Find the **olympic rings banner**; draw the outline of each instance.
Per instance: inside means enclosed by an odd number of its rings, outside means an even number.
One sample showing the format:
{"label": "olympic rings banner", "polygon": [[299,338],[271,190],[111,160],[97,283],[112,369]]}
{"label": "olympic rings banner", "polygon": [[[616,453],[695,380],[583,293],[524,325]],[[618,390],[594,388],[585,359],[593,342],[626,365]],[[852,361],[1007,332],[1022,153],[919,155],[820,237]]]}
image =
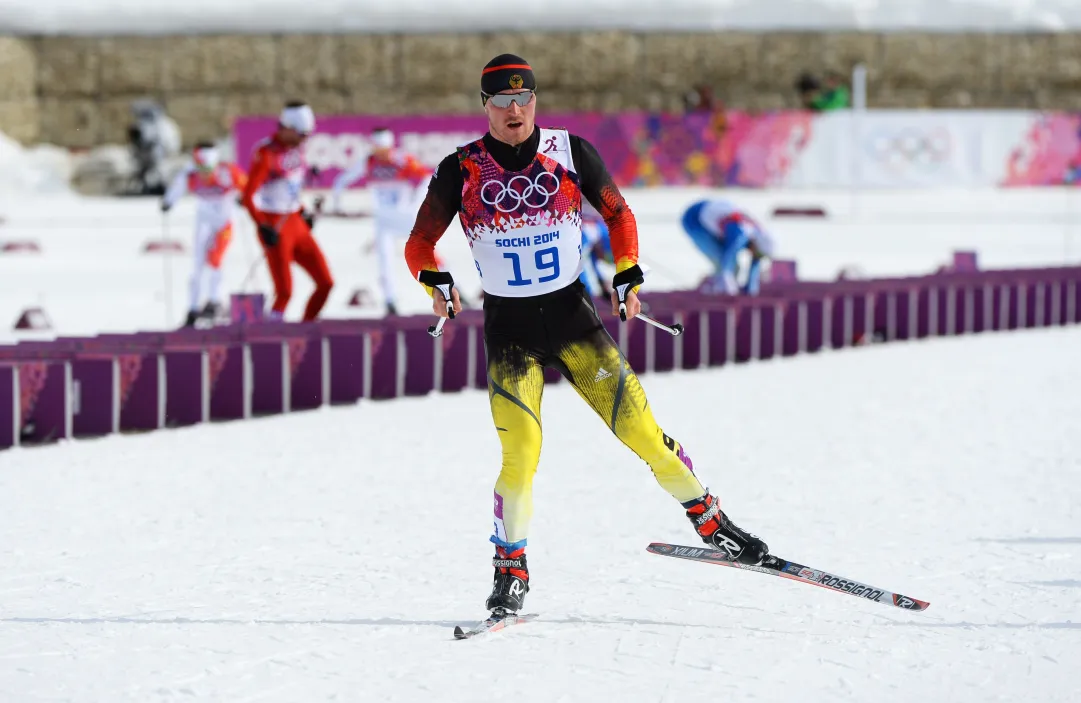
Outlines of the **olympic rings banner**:
{"label": "olympic rings banner", "polygon": [[[625,186],[807,187],[822,188],[919,188],[1075,185],[1081,183],[1081,114],[1022,111],[900,110],[872,110],[864,112],[844,111],[818,114],[795,110],[754,114],[737,111],[678,114],[628,113],[540,114],[539,126],[562,127],[589,140],[598,148],[618,184]],[[487,126],[483,114],[471,116],[324,116],[317,119],[317,131],[305,145],[308,162],[319,171],[311,185],[327,189],[340,171],[369,152],[368,136],[376,127],[387,126],[397,134],[398,145],[432,168],[457,146],[482,136]],[[256,143],[274,131],[274,117],[244,117],[233,125],[238,162],[245,168]]]}

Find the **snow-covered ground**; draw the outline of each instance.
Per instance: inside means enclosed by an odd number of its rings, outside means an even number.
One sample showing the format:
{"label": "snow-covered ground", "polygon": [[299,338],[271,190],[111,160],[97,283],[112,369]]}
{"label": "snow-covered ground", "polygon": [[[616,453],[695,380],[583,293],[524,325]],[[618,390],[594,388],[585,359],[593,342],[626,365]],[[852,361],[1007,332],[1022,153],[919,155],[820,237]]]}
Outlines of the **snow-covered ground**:
{"label": "snow-covered ground", "polygon": [[0,26],[17,33],[110,34],[250,33],[359,32],[449,32],[453,31],[627,29],[646,31],[669,30],[871,30],[992,31],[1001,32],[1078,30],[1081,23],[1075,0],[670,0],[661,4],[651,0],[548,0],[542,3],[520,3],[511,8],[499,0],[457,0],[434,3],[429,0],[398,0],[392,3],[343,0],[307,0],[300,12],[294,0],[189,0],[181,4],[125,0],[6,0],[0,7]]}
{"label": "snow-covered ground", "polygon": [[[687,446],[701,475],[735,519],[767,539],[774,553],[932,602],[929,611],[913,613],[773,578],[646,555],[643,547],[653,539],[696,544],[680,508],[565,384],[545,392],[545,447],[536,482],[536,512],[529,547],[533,586],[526,605],[540,620],[481,641],[452,642],[452,625],[480,617],[490,583],[490,496],[501,455],[483,391],[363,405],[258,420],[13,450],[0,457],[0,700],[13,702],[288,701],[828,701],[1073,702],[1081,699],[1076,667],[1081,658],[1081,451],[1076,422],[1081,415],[1080,329],[1054,329],[898,344],[644,379],[652,408],[665,428]],[[456,418],[451,432],[437,418]]]}
{"label": "snow-covered ground", "polygon": [[[796,259],[803,279],[834,279],[842,268],[856,268],[868,276],[927,273],[950,260],[954,249],[976,249],[985,268],[1081,264],[1081,193],[1075,189],[999,190],[894,192],[730,191],[723,193],[759,217],[775,233],[779,258]],[[40,254],[0,254],[0,342],[16,339],[12,326],[23,309],[40,305],[51,319],[56,335],[162,328],[181,324],[186,308],[190,255],[143,254],[143,243],[167,235],[191,248],[194,202],[187,198],[164,220],[156,198],[96,198],[27,192],[0,198],[0,241],[34,240],[43,248]],[[679,226],[682,209],[699,197],[723,192],[701,189],[629,189],[625,194],[640,223],[641,259],[653,269],[646,289],[693,288],[711,269]],[[323,218],[315,228],[337,283],[323,315],[331,317],[382,315],[371,220]],[[245,214],[239,214],[238,231],[224,262],[224,291],[272,289],[252,225]],[[464,292],[477,293],[480,285],[466,244],[456,220],[438,246]],[[403,259],[396,277],[401,312],[425,312],[431,302],[410,276]],[[824,205],[830,216],[824,219],[770,218],[775,206]],[[312,287],[304,272],[294,268],[294,295],[286,318],[298,319]],[[365,191],[348,193],[344,207],[349,211],[365,210],[369,200]],[[359,288],[369,289],[373,305],[366,308],[348,307],[349,298]]]}

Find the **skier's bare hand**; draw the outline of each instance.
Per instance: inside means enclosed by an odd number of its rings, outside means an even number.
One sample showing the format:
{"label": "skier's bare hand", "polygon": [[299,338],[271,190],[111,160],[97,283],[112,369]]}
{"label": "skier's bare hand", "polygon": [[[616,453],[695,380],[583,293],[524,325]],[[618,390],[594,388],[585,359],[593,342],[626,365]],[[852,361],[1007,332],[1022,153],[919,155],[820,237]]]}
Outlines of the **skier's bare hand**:
{"label": "skier's bare hand", "polygon": [[[441,291],[436,287],[433,292],[433,312],[440,317],[449,317],[447,309],[446,299]],[[462,308],[459,294],[456,288],[451,288],[451,296],[455,315],[461,312]]]}

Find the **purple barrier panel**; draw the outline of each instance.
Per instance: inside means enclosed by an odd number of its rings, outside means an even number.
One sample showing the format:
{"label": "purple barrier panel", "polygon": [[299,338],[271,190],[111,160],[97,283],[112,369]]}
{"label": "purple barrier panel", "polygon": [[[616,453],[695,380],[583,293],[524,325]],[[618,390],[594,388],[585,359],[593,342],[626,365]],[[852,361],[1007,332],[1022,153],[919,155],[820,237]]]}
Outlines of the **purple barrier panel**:
{"label": "purple barrier panel", "polygon": [[329,400],[333,404],[339,403],[354,404],[364,396],[365,376],[365,361],[364,357],[365,341],[365,333],[350,334],[335,332],[327,336],[330,348],[331,395]]}
{"label": "purple barrier panel", "polygon": [[209,415],[211,420],[226,420],[243,419],[248,417],[247,404],[247,393],[245,377],[245,346],[238,344],[222,345],[216,344],[208,347],[210,399]]}
{"label": "purple barrier panel", "polygon": [[319,407],[322,403],[324,382],[322,332],[325,328],[316,323],[297,323],[266,322],[239,327],[241,338],[249,344],[252,363],[252,413],[267,414]]}
{"label": "purple barrier panel", "polygon": [[1004,316],[1005,322],[1003,329],[1012,330],[1019,329],[1022,325],[1023,314],[1022,313],[1022,293],[1019,286],[1008,283],[1004,283],[1001,287],[1001,293],[1005,310]]}
{"label": "purple barrier panel", "polygon": [[1048,301],[1047,288],[1044,281],[1037,280],[1035,281],[1030,281],[1026,283],[1026,300],[1028,304],[1028,310],[1026,316],[1027,322],[1029,327],[1042,327],[1046,326]]}
{"label": "purple barrier panel", "polygon": [[957,298],[956,285],[952,283],[944,283],[935,287],[936,292],[933,296],[935,301],[934,314],[937,324],[938,336],[951,336],[957,334],[955,309],[954,304]]}
{"label": "purple barrier panel", "polygon": [[850,299],[846,294],[839,292],[830,296],[826,304],[829,314],[828,347],[835,349],[844,347],[846,338],[850,338],[846,325],[850,323],[850,318],[846,313],[846,301]]}
{"label": "purple barrier panel", "polygon": [[317,322],[321,333],[328,340],[330,361],[330,403],[355,403],[366,395],[366,386],[370,381],[370,358],[366,357],[366,348],[372,344],[368,332],[382,329],[382,323],[377,320],[343,319],[328,319]]}
{"label": "purple barrier panel", "polygon": [[[868,337],[869,331],[867,322],[869,311],[867,297],[865,291],[856,291],[849,289],[831,296],[830,304],[830,326],[829,343],[832,348],[843,348],[863,343]],[[873,307],[869,313],[873,314]]]}
{"label": "purple barrier panel", "polygon": [[970,334],[974,327],[973,293],[971,285],[963,284],[952,288],[952,303],[949,307],[949,312],[952,316],[952,323],[948,320],[947,325],[954,335]]}
{"label": "purple barrier panel", "polygon": [[230,295],[230,321],[234,324],[243,324],[260,322],[264,319],[265,297],[263,293],[235,293]]}
{"label": "purple barrier panel", "polygon": [[563,378],[561,372],[554,368],[546,367],[543,372],[546,385],[558,384]]}
{"label": "purple barrier panel", "polygon": [[[641,323],[647,327],[647,335],[652,335],[652,372],[664,372],[673,370],[676,365],[676,352],[677,344],[682,346],[683,340],[639,320],[636,320],[636,324]],[[670,326],[678,321],[674,312],[658,312],[655,317],[659,321]],[[647,357],[649,350],[649,340],[647,336]]]}
{"label": "purple barrier panel", "polygon": [[754,358],[766,360],[780,355],[779,347],[783,340],[783,330],[778,334],[777,325],[783,322],[783,314],[779,313],[774,303],[755,305],[758,316],[758,322],[753,327],[758,336],[757,353]]}
{"label": "purple barrier panel", "polygon": [[990,300],[989,289],[982,285],[973,285],[969,290],[969,298],[966,304],[966,318],[969,322],[969,332],[978,333],[985,331],[988,327]]}
{"label": "purple barrier panel", "polygon": [[[199,401],[204,407],[203,415],[206,420],[215,419],[224,420],[245,418],[248,414],[243,337],[246,327],[241,325],[226,325],[205,329],[194,329],[188,328],[165,333],[162,343],[166,351],[199,352],[205,355],[205,387],[198,390]],[[167,406],[173,401],[171,391],[167,396]],[[189,398],[184,401],[186,408],[194,401]],[[253,386],[256,374],[252,371]]]}
{"label": "purple barrier panel", "polygon": [[284,339],[273,339],[253,340],[249,342],[249,351],[251,362],[252,387],[251,392],[251,414],[256,415],[278,414],[287,411],[286,382],[288,370]]}
{"label": "purple barrier panel", "polygon": [[[647,352],[646,329],[649,324],[637,319],[630,319],[626,322],[621,322],[618,317],[612,317],[609,310],[602,310],[601,314],[613,319],[617,324],[625,326],[624,332],[626,341],[626,346],[621,345],[629,365],[634,372],[639,374],[651,371],[647,367]],[[613,335],[617,342],[621,341],[620,337]]]}
{"label": "purple barrier panel", "polygon": [[817,296],[807,298],[807,331],[805,352],[814,353],[822,350],[826,345],[825,319],[827,306],[825,300]]}
{"label": "purple barrier panel", "polygon": [[399,368],[398,337],[394,330],[384,323],[380,327],[369,332],[372,362],[371,367],[372,376],[370,384],[370,399],[385,399],[397,397],[400,393],[399,384]]}
{"label": "purple barrier panel", "polygon": [[164,351],[166,376],[165,423],[167,427],[182,426],[196,424],[204,420],[204,402],[207,390],[204,381],[204,355],[202,351],[184,349]]}
{"label": "purple barrier panel", "polygon": [[736,358],[735,344],[736,340],[736,328],[737,308],[726,306],[711,307],[708,311],[707,317],[708,325],[708,364],[712,367],[734,362]]}
{"label": "purple barrier panel", "polygon": [[758,351],[756,347],[759,340],[755,335],[754,327],[758,324],[757,317],[757,307],[744,301],[736,302],[733,312],[735,316],[735,362],[745,362],[751,360]]}
{"label": "purple barrier panel", "polygon": [[905,287],[897,292],[897,302],[896,306],[897,320],[897,340],[912,340],[917,338],[919,289],[913,287]]}
{"label": "purple barrier panel", "polygon": [[[436,365],[437,357],[436,346],[439,342],[430,335],[427,330],[432,323],[431,315],[394,318],[387,322],[394,335],[400,336],[405,345],[404,376],[400,393],[409,396],[425,396],[436,389]],[[458,319],[446,323],[444,330],[449,325],[458,326]]]}
{"label": "purple barrier panel", "polygon": [[19,407],[19,399],[17,391],[17,380],[18,368],[13,365],[0,365],[0,449],[8,448],[16,445],[20,434]]}
{"label": "purple barrier panel", "polygon": [[902,299],[903,290],[893,287],[874,290],[873,295],[871,318],[873,334],[873,339],[884,342],[893,341],[901,338],[900,323],[901,310],[907,302],[907,296]]}
{"label": "purple barrier panel", "polygon": [[26,443],[43,443],[72,437],[72,411],[69,394],[70,382],[70,362],[52,360],[34,361],[26,360],[18,363],[21,427],[21,442]]}
{"label": "purple barrier panel", "polygon": [[1068,323],[1077,323],[1081,322],[1081,280],[1073,280],[1067,283],[1065,316]]}
{"label": "purple barrier panel", "polygon": [[119,382],[117,365],[113,356],[77,355],[71,362],[72,386],[72,431],[74,436],[102,436],[118,430],[119,392]]}
{"label": "purple barrier panel", "polygon": [[709,341],[703,334],[702,324],[703,318],[708,316],[691,306],[687,306],[682,315],[682,323],[685,329],[684,333],[681,337],[682,351],[680,368],[687,369],[695,369],[708,364],[708,348],[703,344]]}
{"label": "purple barrier panel", "polygon": [[1008,310],[1007,306],[1008,296],[1004,289],[1004,286],[991,283],[988,283],[991,313],[987,329],[993,331],[1001,331],[1007,328],[1007,322]]}
{"label": "purple barrier panel", "polygon": [[932,330],[931,326],[934,321],[935,316],[932,312],[932,302],[931,287],[927,286],[923,286],[917,289],[916,296],[916,302],[915,338],[920,339],[926,338],[932,334]]}
{"label": "purple barrier panel", "polygon": [[443,335],[439,340],[438,352],[441,356],[441,374],[439,388],[442,392],[455,392],[470,386],[470,376],[475,368],[477,355],[483,356],[483,349],[476,344],[475,328],[483,326],[483,314],[478,311],[464,311],[455,318],[455,324],[444,326]]}
{"label": "purple barrier panel", "polygon": [[1058,307],[1053,312],[1053,323],[1061,325],[1069,324],[1074,321],[1069,317],[1070,309],[1071,285],[1076,286],[1072,281],[1067,280],[1057,282],[1057,289],[1053,296],[1053,300],[1058,301],[1052,305]]}
{"label": "purple barrier panel", "polygon": [[853,344],[864,344],[871,343],[875,338],[876,330],[874,326],[874,298],[877,287],[863,292],[853,297],[853,333],[851,339]]}
{"label": "purple barrier panel", "polygon": [[141,431],[158,429],[164,426],[164,387],[163,364],[159,364],[159,353],[125,353],[117,356],[120,369],[120,413],[119,422],[121,431]]}
{"label": "purple barrier panel", "polygon": [[807,346],[808,324],[807,300],[802,298],[790,298],[784,303],[785,311],[783,322],[783,340],[778,353],[784,356],[792,356],[806,351]]}
{"label": "purple barrier panel", "polygon": [[324,345],[321,337],[313,333],[315,329],[309,326],[306,335],[291,337],[287,340],[288,358],[290,373],[290,410],[316,409],[324,404],[324,362]]}
{"label": "purple barrier panel", "polygon": [[159,352],[164,342],[164,335],[148,333],[127,335],[105,335],[79,340],[83,352],[98,354],[109,354],[116,357],[120,374],[119,389],[120,396],[119,427],[121,431],[141,431],[158,429],[164,426],[164,386]]}

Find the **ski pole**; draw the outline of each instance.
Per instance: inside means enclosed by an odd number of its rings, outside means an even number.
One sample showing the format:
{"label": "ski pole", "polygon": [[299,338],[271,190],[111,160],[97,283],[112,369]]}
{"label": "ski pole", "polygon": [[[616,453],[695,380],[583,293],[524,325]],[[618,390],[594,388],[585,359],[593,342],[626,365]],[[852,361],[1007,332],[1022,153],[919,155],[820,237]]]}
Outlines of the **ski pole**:
{"label": "ski pole", "polygon": [[644,321],[651,325],[667,332],[673,336],[680,336],[684,331],[684,326],[678,322],[671,326],[665,324],[649,316],[639,312],[635,317]]}
{"label": "ski pole", "polygon": [[426,270],[421,270],[417,276],[419,283],[438,289],[445,298],[447,317],[440,316],[436,324],[429,327],[428,332],[434,339],[442,335],[442,329],[447,319],[453,319],[455,315],[452,297],[452,292],[454,285],[451,273]]}
{"label": "ski pole", "polygon": [[164,298],[166,322],[168,328],[174,324],[172,306],[171,243],[168,224],[168,214],[163,212],[162,217],[163,252],[164,286]]}

